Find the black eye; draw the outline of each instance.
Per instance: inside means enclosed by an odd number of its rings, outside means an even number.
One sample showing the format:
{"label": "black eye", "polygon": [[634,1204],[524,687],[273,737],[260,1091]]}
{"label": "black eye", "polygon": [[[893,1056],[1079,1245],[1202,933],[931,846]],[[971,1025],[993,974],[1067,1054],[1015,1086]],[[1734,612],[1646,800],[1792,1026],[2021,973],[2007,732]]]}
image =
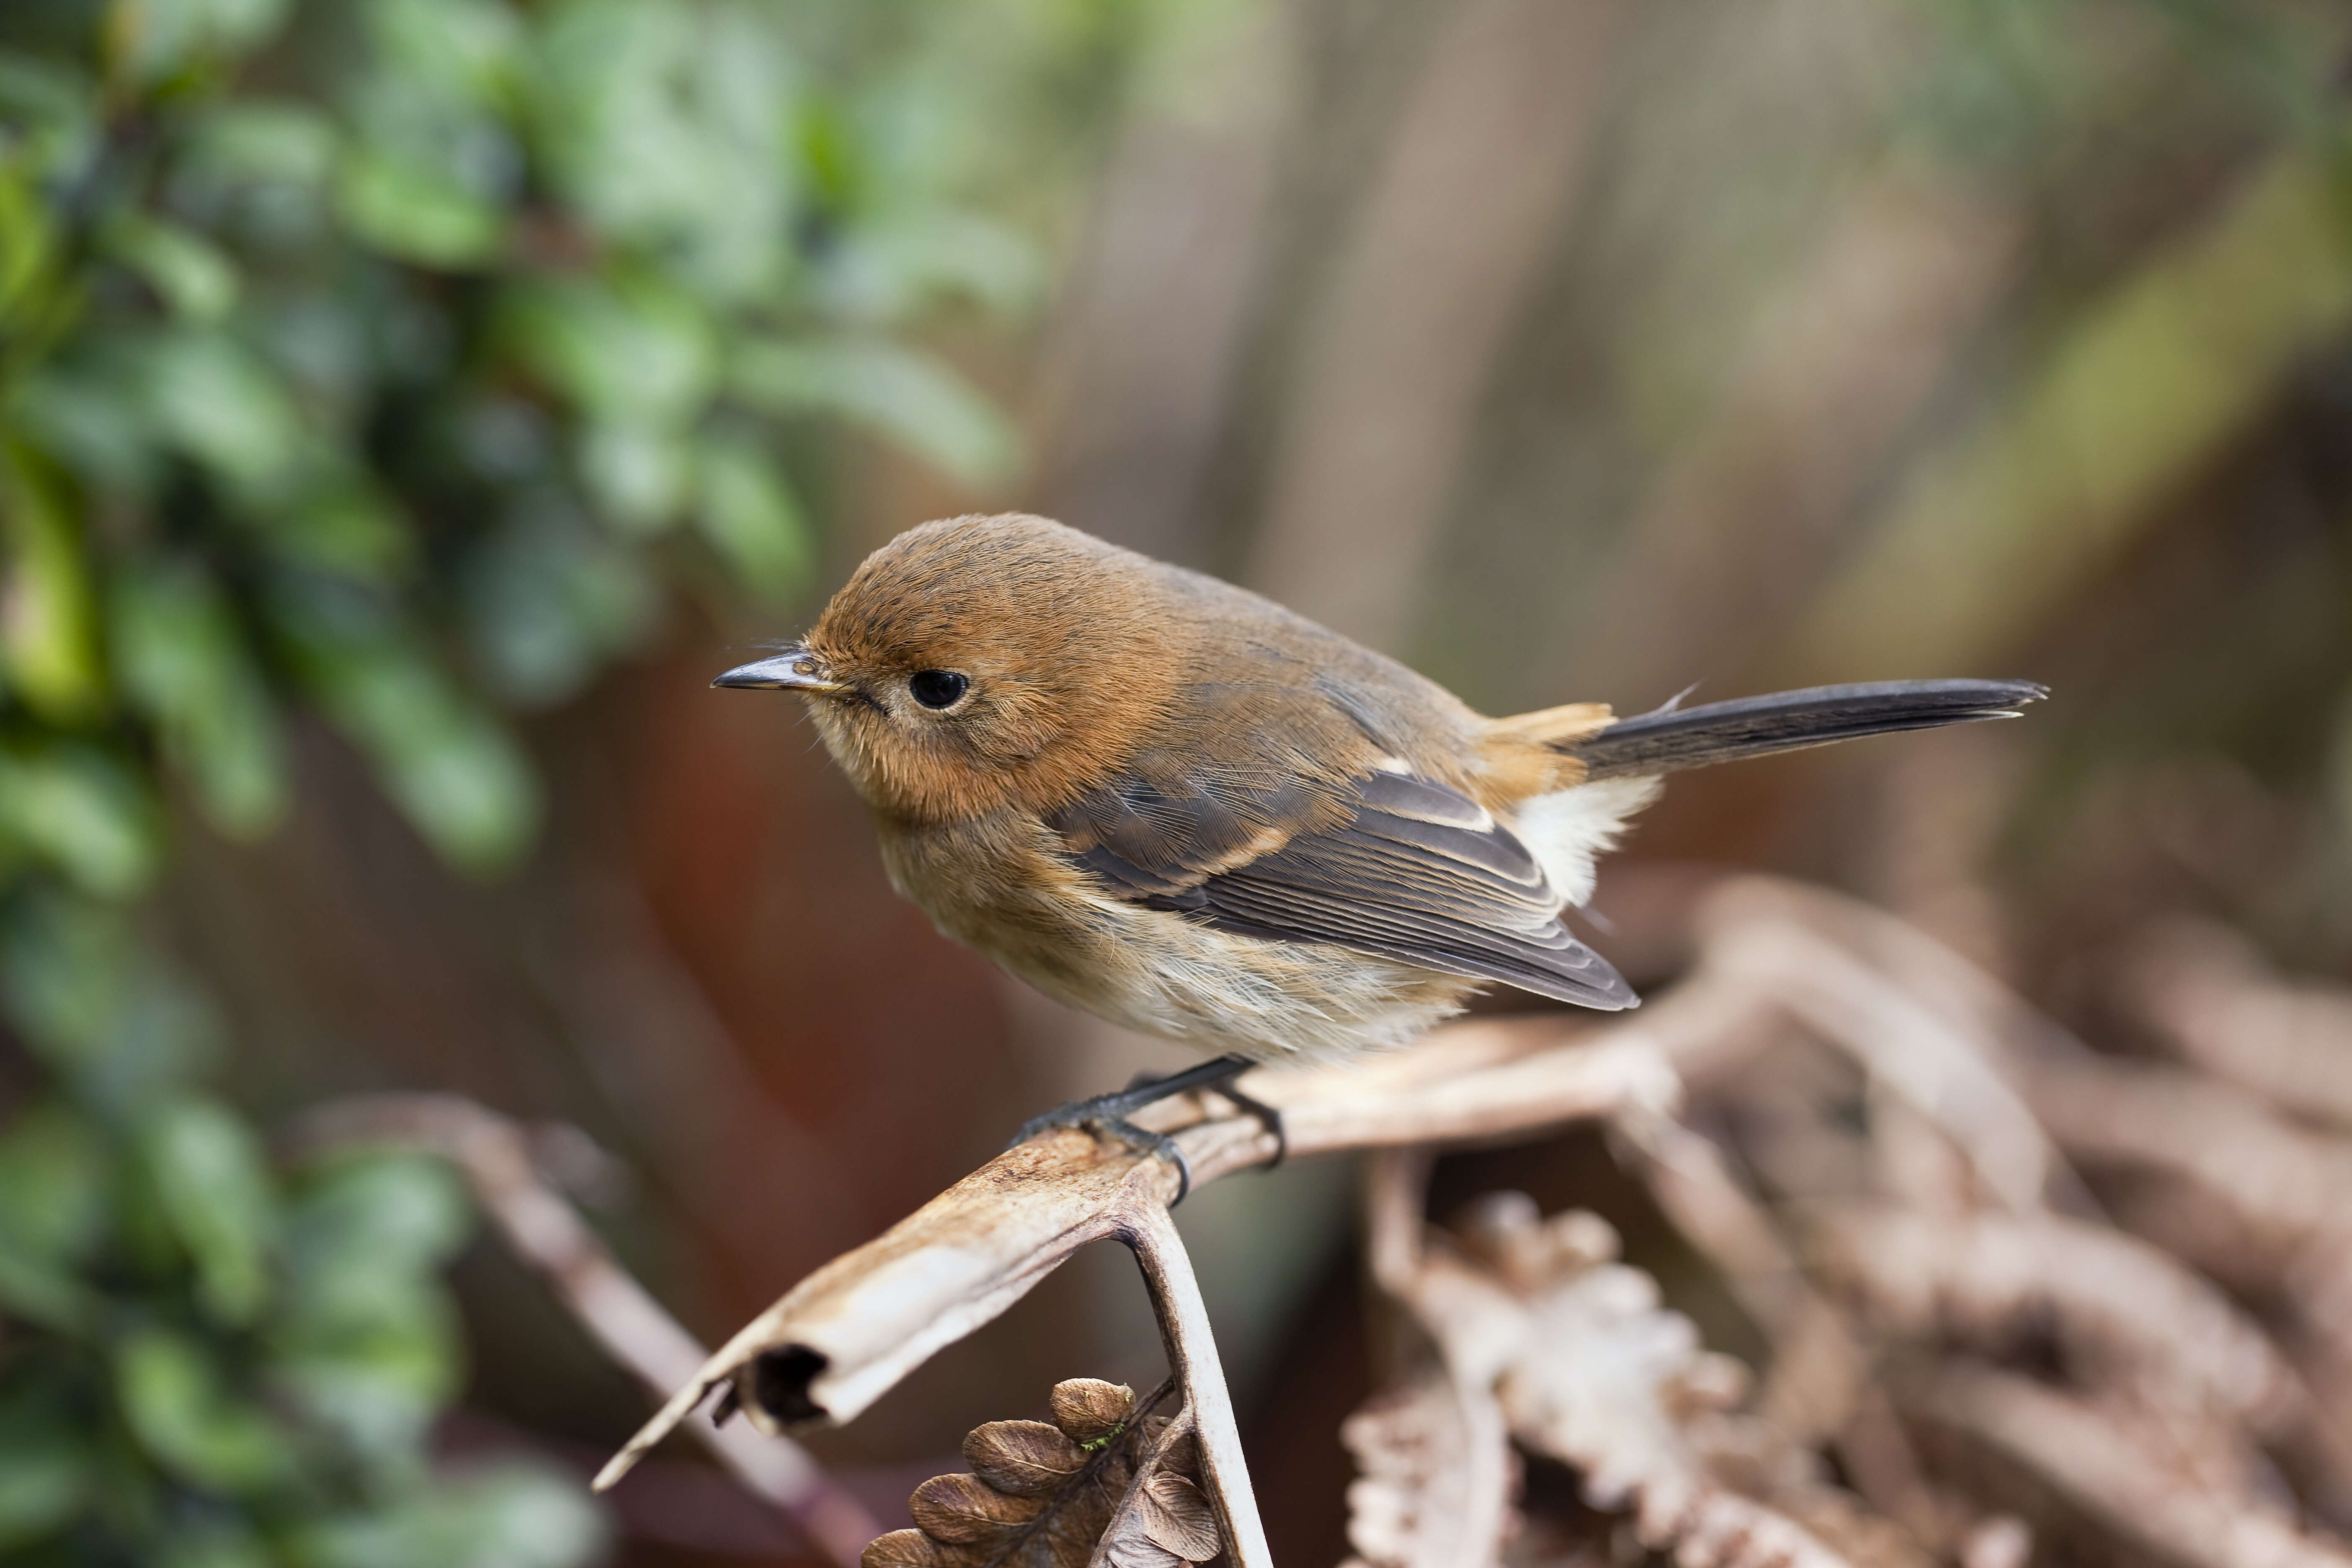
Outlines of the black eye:
{"label": "black eye", "polygon": [[922,670],[909,677],[908,685],[911,693],[919,703],[930,709],[944,709],[953,706],[968,690],[969,679],[961,673],[941,670]]}

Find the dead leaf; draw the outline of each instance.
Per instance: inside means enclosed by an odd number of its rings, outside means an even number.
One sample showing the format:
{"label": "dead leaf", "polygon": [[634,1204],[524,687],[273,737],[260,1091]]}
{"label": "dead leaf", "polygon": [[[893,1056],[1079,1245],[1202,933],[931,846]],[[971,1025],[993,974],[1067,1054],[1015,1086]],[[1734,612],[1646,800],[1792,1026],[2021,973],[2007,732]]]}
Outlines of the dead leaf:
{"label": "dead leaf", "polygon": [[1186,1563],[1198,1563],[1211,1562],[1222,1548],[1222,1539],[1212,1505],[1196,1483],[1168,1469],[1151,1474],[1140,1486],[1141,1500],[1139,1510],[1144,1531],[1154,1542]]}
{"label": "dead leaf", "polygon": [[951,1545],[986,1543],[1035,1519],[1043,1510],[1046,1499],[1008,1495],[993,1488],[976,1475],[945,1475],[929,1479],[917,1487],[909,1500],[909,1510],[919,1529],[938,1542]]}
{"label": "dead leaf", "polygon": [[1097,1442],[1119,1427],[1126,1421],[1134,1403],[1134,1393],[1129,1386],[1089,1378],[1066,1379],[1055,1386],[1048,1400],[1054,1425],[1073,1441],[1083,1446]]}
{"label": "dead leaf", "polygon": [[919,1529],[902,1529],[878,1537],[865,1548],[860,1559],[860,1568],[940,1568],[946,1561],[934,1542]]}
{"label": "dead leaf", "polygon": [[[917,1487],[908,1502],[917,1528],[881,1536],[865,1548],[862,1568],[1081,1568],[1096,1556],[1097,1542],[1135,1486],[1142,1459],[1164,1447],[1168,1422],[1148,1416],[1129,1387],[1079,1378],[1056,1385],[1048,1402],[1056,1424],[1009,1419],[972,1428],[962,1447],[972,1472],[935,1477]],[[1173,1523],[1160,1531],[1196,1544]],[[1171,1555],[1160,1568],[1201,1560]],[[1137,1538],[1150,1545],[1156,1538],[1147,1531]],[[1148,1568],[1143,1559],[1124,1568]]]}
{"label": "dead leaf", "polygon": [[979,1479],[1002,1492],[1017,1497],[1041,1496],[1066,1483],[1086,1464],[1087,1451],[1062,1431],[1045,1423],[1012,1420],[988,1423],[971,1431],[961,1450]]}
{"label": "dead leaf", "polygon": [[1201,1486],[1199,1448],[1189,1412],[1169,1423],[1147,1440],[1132,1485],[1107,1525],[1091,1562],[1099,1568],[1188,1568],[1192,1564],[1224,1563],[1223,1532],[1213,1503]]}

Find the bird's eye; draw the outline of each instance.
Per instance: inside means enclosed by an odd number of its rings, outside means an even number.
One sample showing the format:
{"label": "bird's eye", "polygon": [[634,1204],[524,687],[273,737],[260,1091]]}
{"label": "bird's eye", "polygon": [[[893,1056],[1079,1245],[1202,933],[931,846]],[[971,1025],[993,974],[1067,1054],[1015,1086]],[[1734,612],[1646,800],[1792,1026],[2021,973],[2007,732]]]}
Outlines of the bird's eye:
{"label": "bird's eye", "polygon": [[909,690],[918,702],[929,709],[941,710],[953,706],[965,693],[969,686],[968,678],[958,672],[940,670],[921,670],[911,676],[908,682]]}

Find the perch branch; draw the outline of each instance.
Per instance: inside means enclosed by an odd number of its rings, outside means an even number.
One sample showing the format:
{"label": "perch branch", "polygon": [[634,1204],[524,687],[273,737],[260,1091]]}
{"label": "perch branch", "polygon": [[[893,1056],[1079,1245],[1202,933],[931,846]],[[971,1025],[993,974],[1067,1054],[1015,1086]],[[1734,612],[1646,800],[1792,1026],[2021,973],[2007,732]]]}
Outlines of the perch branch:
{"label": "perch branch", "polygon": [[[658,1397],[696,1373],[708,1353],[619,1264],[572,1206],[542,1178],[525,1129],[472,1101],[450,1095],[371,1096],[332,1103],[303,1118],[294,1131],[295,1146],[310,1150],[373,1145],[417,1151],[446,1160],[462,1174],[498,1231],[523,1261],[542,1276],[603,1350]],[[750,1490],[779,1508],[835,1563],[852,1568],[881,1527],[797,1442],[768,1440],[747,1429],[704,1426],[695,1434]]]}
{"label": "perch branch", "polygon": [[[722,1384],[765,1431],[806,1420],[849,1421],[937,1351],[999,1316],[1078,1249],[1096,1240],[1117,1239],[1173,1258],[1172,1235],[1152,1244],[1177,1182],[1166,1162],[1066,1131],[1008,1150],[877,1238],[815,1271],[712,1356],[596,1479],[607,1488]],[[1248,1092],[1282,1110],[1294,1157],[1358,1148],[1509,1137],[1640,1106],[1659,1112],[1675,1104],[1679,1084],[1666,1059],[1681,1034],[1714,1026],[1707,1008],[1680,1008],[1672,995],[1601,1038],[1556,1020],[1455,1025],[1421,1047],[1350,1069],[1251,1074]],[[1273,1158],[1276,1141],[1257,1121],[1210,1094],[1151,1106],[1136,1120],[1175,1137],[1190,1161],[1196,1186]],[[1213,1410],[1202,1405],[1202,1440],[1212,1479],[1238,1456],[1219,1456]],[[1155,1289],[1156,1305],[1166,1319],[1172,1300]]]}

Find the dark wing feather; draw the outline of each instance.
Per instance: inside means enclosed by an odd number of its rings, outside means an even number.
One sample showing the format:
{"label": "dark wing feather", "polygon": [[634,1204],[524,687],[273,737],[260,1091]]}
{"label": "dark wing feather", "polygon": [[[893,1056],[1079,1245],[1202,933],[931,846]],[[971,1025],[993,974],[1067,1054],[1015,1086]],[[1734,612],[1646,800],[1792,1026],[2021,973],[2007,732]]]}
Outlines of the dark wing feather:
{"label": "dark wing feather", "polygon": [[[1133,776],[1087,797],[1055,819],[1079,862],[1122,899],[1185,914],[1219,929],[1271,940],[1328,943],[1444,973],[1505,982],[1539,994],[1605,1010],[1635,1005],[1633,991],[1604,960],[1570,934],[1559,918],[1560,900],[1525,846],[1473,802],[1449,787],[1384,771],[1349,782],[1336,804],[1328,790],[1283,780],[1240,797],[1207,791],[1213,798]],[[1281,837],[1285,810],[1310,800],[1335,824]],[[1246,826],[1276,843],[1251,858],[1236,858]],[[1201,830],[1188,844],[1187,824]]]}

